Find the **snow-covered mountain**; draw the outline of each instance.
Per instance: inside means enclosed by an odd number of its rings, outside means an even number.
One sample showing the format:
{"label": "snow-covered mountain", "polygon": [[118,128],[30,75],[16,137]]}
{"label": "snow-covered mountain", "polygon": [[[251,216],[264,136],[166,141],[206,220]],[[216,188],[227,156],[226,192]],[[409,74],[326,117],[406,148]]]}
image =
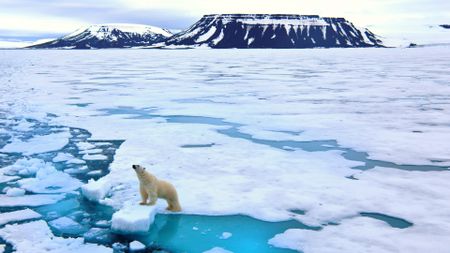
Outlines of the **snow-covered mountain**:
{"label": "snow-covered mountain", "polygon": [[173,35],[170,31],[157,27],[145,25],[133,24],[99,24],[97,25],[92,25],[86,28],[81,28],[70,34],[54,40],[44,43],[31,46],[29,48],[57,48],[80,49],[103,48],[122,48],[138,46],[146,46],[163,41]]}
{"label": "snow-covered mountain", "polygon": [[175,35],[164,43],[169,46],[208,46],[214,48],[302,48],[325,47],[383,47],[382,41],[377,36],[367,29],[355,27],[352,23],[343,18],[333,18],[321,17],[314,15],[253,14],[222,14],[218,15],[205,15],[196,23],[186,30]]}

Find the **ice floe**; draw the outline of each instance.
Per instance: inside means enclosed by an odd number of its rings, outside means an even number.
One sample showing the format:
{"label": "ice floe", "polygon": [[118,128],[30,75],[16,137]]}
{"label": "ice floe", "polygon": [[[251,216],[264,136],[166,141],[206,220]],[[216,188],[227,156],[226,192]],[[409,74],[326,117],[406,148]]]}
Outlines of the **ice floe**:
{"label": "ice floe", "polygon": [[65,198],[65,194],[39,194],[27,195],[15,197],[10,197],[6,195],[2,194],[0,194],[0,207],[13,207],[28,206],[30,207],[46,205],[55,203]]}
{"label": "ice floe", "polygon": [[37,219],[42,217],[40,214],[30,209],[26,209],[17,211],[9,212],[4,212],[0,213],[0,226],[4,225],[8,223],[22,221],[33,219]]}
{"label": "ice floe", "polygon": [[38,135],[28,140],[24,141],[18,139],[14,140],[10,143],[3,147],[0,151],[7,153],[21,153],[25,155],[30,155],[58,150],[62,148],[67,145],[70,137],[70,132],[66,131],[58,133],[54,133],[47,135]]}
{"label": "ice floe", "polygon": [[20,188],[14,187],[13,188],[9,188],[6,192],[6,195],[9,197],[16,197],[25,195],[25,190]]}
{"label": "ice floe", "polygon": [[130,244],[129,249],[132,251],[138,251],[143,250],[147,247],[144,244],[138,241],[132,241]]}
{"label": "ice floe", "polygon": [[154,220],[155,216],[157,212],[157,206],[141,206],[129,206],[120,210],[113,214],[112,218],[111,229],[119,233],[138,233],[147,232]]}

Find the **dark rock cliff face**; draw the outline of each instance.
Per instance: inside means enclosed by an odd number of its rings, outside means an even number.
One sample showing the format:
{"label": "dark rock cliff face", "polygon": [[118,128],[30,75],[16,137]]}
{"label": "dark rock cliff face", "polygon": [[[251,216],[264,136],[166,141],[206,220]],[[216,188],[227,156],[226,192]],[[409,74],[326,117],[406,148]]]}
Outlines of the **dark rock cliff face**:
{"label": "dark rock cliff face", "polygon": [[446,29],[450,29],[450,24],[444,24],[440,25],[441,27]]}
{"label": "dark rock cliff face", "polygon": [[264,14],[224,14],[220,15],[205,15],[199,21],[183,32],[176,34],[165,42],[167,46],[206,46],[214,48],[306,48],[323,47],[327,48],[336,47],[383,47],[382,41],[374,34],[367,29],[358,29],[350,22],[343,18],[324,18],[314,15],[286,15],[278,14],[274,15]]}
{"label": "dark rock cliff face", "polygon": [[173,35],[168,31],[157,27],[141,25],[127,24],[107,24],[103,25],[93,25],[87,28],[77,30],[73,33],[49,42],[31,46],[30,48],[56,48],[79,49],[106,48],[123,48],[141,46],[146,46],[163,41]]}

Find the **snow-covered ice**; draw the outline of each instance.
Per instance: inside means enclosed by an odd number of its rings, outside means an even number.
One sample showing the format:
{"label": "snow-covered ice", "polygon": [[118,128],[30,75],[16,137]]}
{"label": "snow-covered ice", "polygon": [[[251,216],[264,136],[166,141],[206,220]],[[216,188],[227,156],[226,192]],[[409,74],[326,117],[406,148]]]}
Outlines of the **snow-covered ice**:
{"label": "snow-covered ice", "polygon": [[[448,65],[450,61],[450,49],[445,47],[410,49],[250,50],[164,50],[88,51],[1,51],[0,69],[10,74],[9,79],[2,75],[0,91],[11,95],[1,97],[0,109],[61,125],[87,129],[95,140],[126,140],[116,152],[108,175],[81,187],[83,195],[92,201],[113,206],[117,209],[111,226],[126,233],[138,227],[140,231],[147,231],[157,209],[137,206],[139,202],[138,181],[130,165],[141,164],[158,177],[170,181],[177,188],[184,214],[211,215],[241,214],[268,221],[297,220],[323,229],[316,231],[295,228],[275,236],[271,244],[307,252],[322,252],[324,246],[365,251],[370,244],[378,252],[404,251],[413,252],[442,252],[443,235],[450,235],[450,198],[448,192],[450,157],[450,93]],[[360,216],[363,211],[398,217],[412,223],[411,227],[398,229],[376,219]],[[28,168],[25,164],[35,164],[29,159],[16,161],[25,165],[1,169],[3,176],[35,176],[37,170]],[[0,194],[0,206],[31,203],[38,199],[60,197],[40,195],[10,198]],[[34,153],[23,141],[15,137],[4,148]],[[88,158],[97,147],[85,141],[76,145]],[[370,159],[385,165],[363,170],[353,168],[363,165]],[[215,143],[201,148],[185,148],[192,144]],[[86,107],[73,107],[74,100],[90,104]],[[409,166],[407,171],[395,168],[396,164]],[[63,132],[61,137],[66,143],[69,137]],[[117,59],[126,59],[124,64],[117,65]],[[42,138],[54,140],[55,133]],[[135,221],[128,213],[137,212]],[[354,152],[361,157],[348,157]],[[48,117],[46,113],[52,113],[58,117]],[[159,199],[163,211],[165,201]],[[39,153],[50,149],[45,146]],[[292,148],[291,142],[300,144]],[[90,160],[88,164],[103,160]]]}
{"label": "snow-covered ice", "polygon": [[21,221],[41,218],[40,214],[30,209],[24,209],[22,210],[10,212],[4,212],[0,213],[0,226],[7,224],[7,223]]}
{"label": "snow-covered ice", "polygon": [[115,231],[121,233],[140,233],[147,232],[154,220],[155,216],[157,212],[157,206],[142,206],[137,205],[133,206],[129,206],[120,210],[113,214],[111,228]]}

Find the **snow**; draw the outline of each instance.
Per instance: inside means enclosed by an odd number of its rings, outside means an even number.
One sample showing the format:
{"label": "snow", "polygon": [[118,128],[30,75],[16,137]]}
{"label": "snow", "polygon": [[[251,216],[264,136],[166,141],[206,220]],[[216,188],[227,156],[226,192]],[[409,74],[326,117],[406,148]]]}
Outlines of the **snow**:
{"label": "snow", "polygon": [[329,26],[329,23],[322,19],[237,19],[237,22],[242,22],[243,24],[250,25],[272,25],[277,26],[275,25],[288,26],[288,25],[295,26]]}
{"label": "snow", "polygon": [[[112,252],[112,249],[102,246],[94,244],[84,243],[82,238],[69,238],[55,237],[44,220],[37,221],[18,225],[8,225],[1,229],[0,230],[0,236],[13,245],[17,253],[33,252],[38,253],[60,253],[58,252],[73,253],[90,252],[103,253]],[[30,231],[30,233],[24,233],[24,231]]]}
{"label": "snow", "polygon": [[147,247],[145,245],[138,241],[134,241],[130,243],[130,247],[129,247],[131,251],[136,251],[143,250]]}
{"label": "snow", "polygon": [[115,232],[122,233],[140,233],[147,232],[154,220],[154,218],[157,212],[157,206],[128,206],[120,210],[113,214],[111,227]]}
{"label": "snow", "polygon": [[197,43],[201,43],[206,41],[213,36],[216,31],[217,30],[215,26],[211,26],[209,30],[203,34],[199,36],[196,40]]}
{"label": "snow", "polygon": [[70,136],[70,132],[65,131],[64,132],[38,136],[32,138],[26,141],[22,141],[18,139],[13,140],[13,142],[6,145],[0,151],[7,153],[22,153],[25,155],[30,155],[58,150],[62,148],[68,144],[68,140]]}
{"label": "snow", "polygon": [[1,194],[0,195],[0,207],[11,207],[28,206],[30,207],[46,205],[55,203],[61,200],[65,197],[63,194],[50,195],[46,194],[41,194],[27,195],[15,197],[11,197]]}
{"label": "snow", "polygon": [[116,23],[110,23],[106,24],[95,24],[88,27],[81,28],[63,37],[63,38],[69,38],[77,36],[86,31],[99,38],[104,38],[108,33],[114,29],[116,29],[126,33],[139,34],[146,34],[150,33],[159,34],[168,37],[172,36],[172,33],[165,29],[154,26],[138,24]]}
{"label": "snow", "polygon": [[16,197],[25,195],[25,190],[20,188],[15,188],[16,187],[12,188],[9,188],[6,193],[7,196],[10,197]]}
{"label": "snow", "polygon": [[215,38],[212,40],[212,44],[217,45],[224,37],[224,33],[223,28],[220,32],[219,36]]}
{"label": "snow", "polygon": [[0,226],[2,226],[8,223],[22,221],[33,219],[37,219],[41,218],[41,215],[30,209],[26,209],[17,211],[9,212],[4,212],[0,213]]}

